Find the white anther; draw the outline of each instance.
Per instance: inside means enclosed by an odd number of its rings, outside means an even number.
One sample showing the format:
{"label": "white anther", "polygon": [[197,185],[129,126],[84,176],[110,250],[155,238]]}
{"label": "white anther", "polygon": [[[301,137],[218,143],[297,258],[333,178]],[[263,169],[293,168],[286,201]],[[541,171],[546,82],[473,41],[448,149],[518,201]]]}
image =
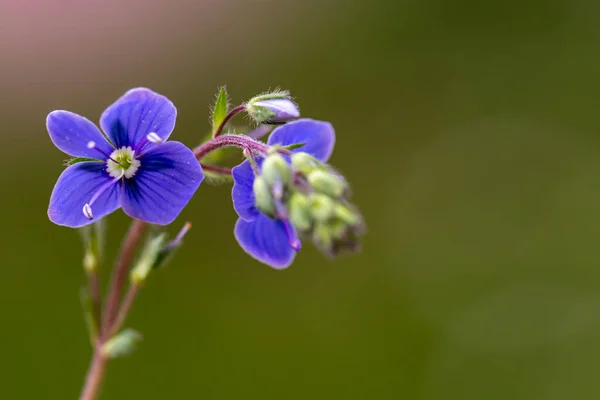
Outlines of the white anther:
{"label": "white anther", "polygon": [[96,143],[93,141],[89,141],[87,144],[87,148],[90,149],[94,149],[96,147]]}
{"label": "white anther", "polygon": [[153,132],[151,132],[146,136],[147,140],[153,143],[158,144],[162,143],[163,141],[157,133]]}
{"label": "white anther", "polygon": [[93,219],[93,215],[91,207],[87,202],[83,207],[83,213],[85,217],[89,220]]}

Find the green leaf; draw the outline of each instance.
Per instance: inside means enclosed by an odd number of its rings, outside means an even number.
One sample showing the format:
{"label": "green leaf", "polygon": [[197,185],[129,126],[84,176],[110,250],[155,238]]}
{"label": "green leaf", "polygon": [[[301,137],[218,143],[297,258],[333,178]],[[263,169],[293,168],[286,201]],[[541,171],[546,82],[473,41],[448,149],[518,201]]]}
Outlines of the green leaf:
{"label": "green leaf", "polygon": [[136,349],[137,345],[142,339],[142,335],[137,331],[128,328],[122,331],[113,337],[103,345],[101,350],[104,356],[112,359],[130,355]]}
{"label": "green leaf", "polygon": [[214,134],[227,115],[228,109],[228,97],[225,86],[221,87],[217,96],[213,110],[212,117],[212,133]]}
{"label": "green leaf", "polygon": [[303,147],[306,144],[304,143],[296,143],[294,144],[289,145],[285,146],[282,146],[283,149],[290,150],[290,151],[295,149]]}
{"label": "green leaf", "polygon": [[64,163],[65,166],[69,166],[77,163],[84,162],[104,162],[101,160],[91,158],[79,157],[75,157],[68,160],[65,160]]}

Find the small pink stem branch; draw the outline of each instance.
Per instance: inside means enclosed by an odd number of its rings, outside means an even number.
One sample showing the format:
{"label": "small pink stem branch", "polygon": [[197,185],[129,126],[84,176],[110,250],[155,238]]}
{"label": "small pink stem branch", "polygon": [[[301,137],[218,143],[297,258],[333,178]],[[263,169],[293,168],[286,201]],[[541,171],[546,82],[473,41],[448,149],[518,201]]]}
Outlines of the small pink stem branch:
{"label": "small pink stem branch", "polygon": [[92,361],[89,368],[83,390],[80,396],[80,400],[94,400],[97,398],[108,359],[102,355],[100,343],[96,347]]}
{"label": "small pink stem branch", "polygon": [[202,144],[193,150],[193,152],[197,159],[200,160],[207,155],[214,151],[224,147],[236,147],[246,149],[262,154],[266,154],[269,146],[263,143],[243,135],[231,135],[222,135],[214,138]]}
{"label": "small pink stem branch", "polygon": [[[224,147],[236,147],[255,153],[262,155],[266,155],[271,146],[251,138],[245,135],[233,135],[229,134],[227,135],[222,135],[214,138],[202,144],[194,149],[193,152],[196,158],[200,160],[207,155],[214,151]],[[291,151],[284,149],[279,149],[278,152],[282,154],[290,155]]]}
{"label": "small pink stem branch", "polygon": [[223,132],[226,125],[229,121],[232,118],[237,114],[245,110],[246,106],[243,104],[236,107],[229,112],[225,117],[213,135],[213,138],[220,136]]}
{"label": "small pink stem branch", "polygon": [[125,321],[128,314],[132,306],[138,291],[138,284],[131,284],[125,297],[120,307],[114,322],[108,334],[109,338],[116,334],[122,326]]}
{"label": "small pink stem branch", "polygon": [[134,257],[137,246],[148,226],[148,223],[138,220],[134,220],[124,240],[118,260],[112,274],[111,285],[109,290],[108,297],[102,323],[104,337],[109,332],[119,307],[122,291],[127,277],[128,269]]}

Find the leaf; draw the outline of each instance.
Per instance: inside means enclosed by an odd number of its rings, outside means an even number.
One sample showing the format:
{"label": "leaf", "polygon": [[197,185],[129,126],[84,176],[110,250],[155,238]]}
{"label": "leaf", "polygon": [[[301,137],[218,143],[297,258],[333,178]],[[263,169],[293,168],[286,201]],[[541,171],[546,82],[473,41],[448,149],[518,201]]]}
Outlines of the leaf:
{"label": "leaf", "polygon": [[137,331],[128,328],[120,332],[104,344],[101,350],[104,356],[112,359],[129,355],[135,351],[137,345],[142,339],[142,335]]}
{"label": "leaf", "polygon": [[212,133],[214,134],[227,115],[228,107],[228,97],[225,86],[220,88],[220,89],[216,99],[212,114]]}
{"label": "leaf", "polygon": [[65,160],[64,163],[65,166],[70,166],[77,163],[84,162],[104,162],[101,160],[91,158],[79,157],[75,157],[68,160]]}
{"label": "leaf", "polygon": [[283,149],[290,150],[290,151],[295,149],[303,147],[306,144],[304,143],[294,143],[296,144],[291,144],[286,146],[282,146]]}

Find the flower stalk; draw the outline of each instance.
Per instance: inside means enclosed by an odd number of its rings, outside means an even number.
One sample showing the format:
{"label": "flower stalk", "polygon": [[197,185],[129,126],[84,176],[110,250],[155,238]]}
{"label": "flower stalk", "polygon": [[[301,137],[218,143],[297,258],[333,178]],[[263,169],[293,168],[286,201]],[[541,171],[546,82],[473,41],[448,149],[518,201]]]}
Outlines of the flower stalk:
{"label": "flower stalk", "polygon": [[242,104],[232,109],[225,117],[216,130],[213,135],[213,139],[223,134],[224,130],[224,129],[227,124],[233,117],[239,113],[244,111],[246,108],[245,104]]}

